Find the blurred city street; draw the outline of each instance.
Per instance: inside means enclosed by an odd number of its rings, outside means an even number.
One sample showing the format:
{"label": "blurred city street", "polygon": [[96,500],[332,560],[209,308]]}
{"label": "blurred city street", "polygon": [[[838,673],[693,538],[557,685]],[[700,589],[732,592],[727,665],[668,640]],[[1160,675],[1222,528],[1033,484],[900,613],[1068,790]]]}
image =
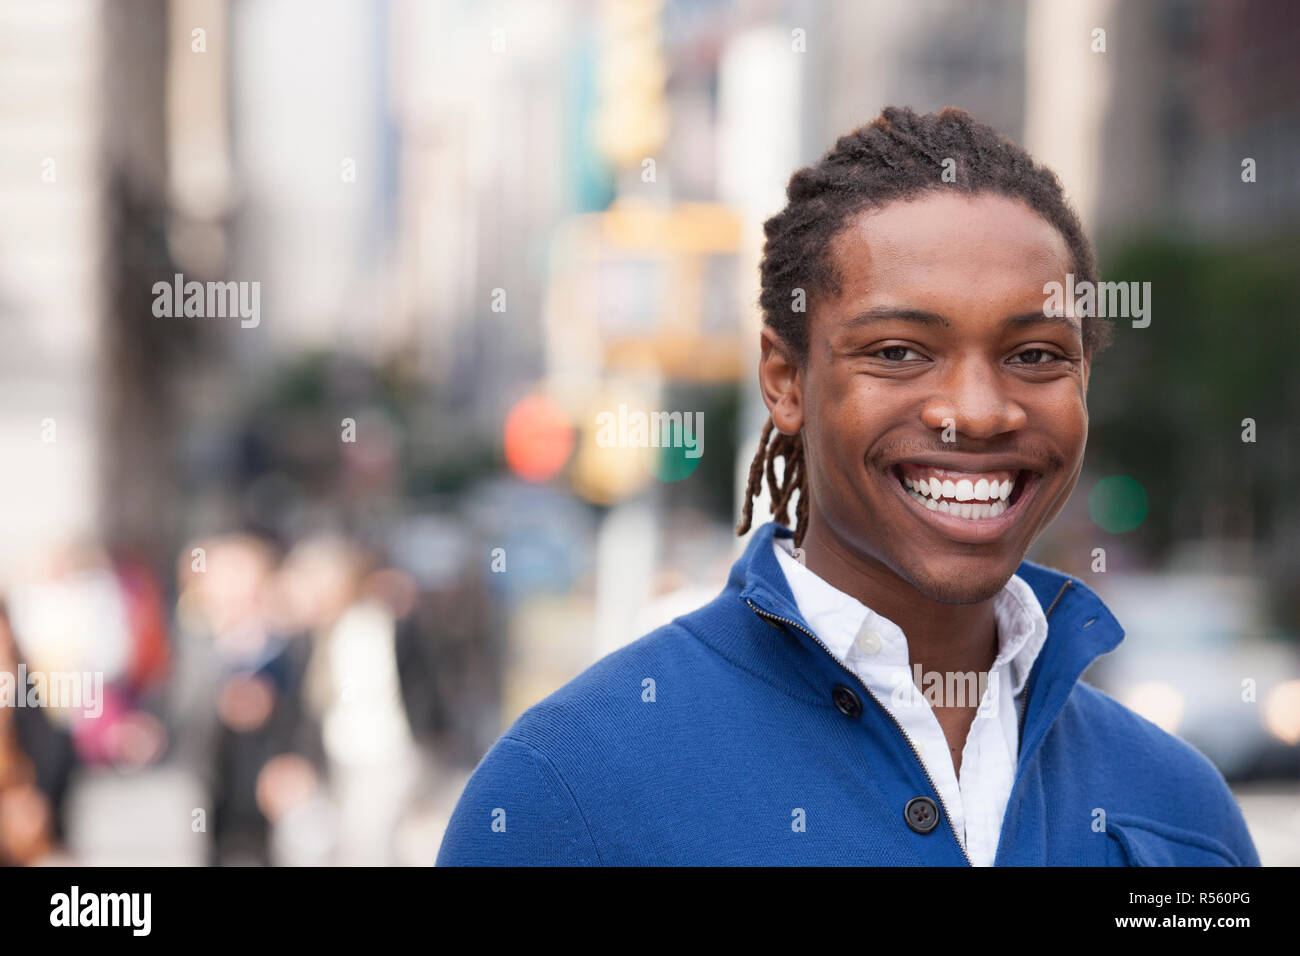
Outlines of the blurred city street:
{"label": "blurred city street", "polygon": [[1300,867],[1300,809],[1297,805],[1297,787],[1293,784],[1258,784],[1238,787],[1234,791],[1260,855],[1262,866]]}
{"label": "blurred city street", "polygon": [[[791,175],[891,104],[966,110],[1058,171],[1106,276],[1156,289],[1150,328],[1120,321],[1086,388],[1086,458],[1074,489],[1026,557],[1080,578],[1112,605],[1128,636],[1087,680],[1207,755],[1237,794],[1265,866],[1300,866],[1300,380],[1292,366],[1300,348],[1300,79],[1295,6],[1279,0],[833,2],[829,0],[257,0],[0,0],[0,461],[0,672],[65,674],[68,698],[0,709],[0,864],[156,864],[190,866],[430,865],[473,767],[521,714],[603,657],[717,595],[746,538],[736,533],[767,408],[757,385],[764,222],[784,205]],[[753,524],[769,521],[773,496],[759,488]]]}
{"label": "blurred city street", "polygon": [[[75,786],[69,798],[69,834],[67,851],[47,862],[70,865],[193,866],[206,864],[208,857],[207,834],[192,831],[192,809],[202,803],[203,795],[188,775],[168,767],[153,767],[125,774],[110,769],[87,773]],[[424,798],[415,804],[400,826],[399,853],[392,865],[431,866],[448,821],[469,773],[462,769],[438,773]]]}
{"label": "blurred city street", "polygon": [[[190,832],[190,812],[201,796],[186,775],[163,768],[152,768],[127,775],[105,770],[86,777],[75,789],[70,802],[70,843],[67,855],[58,861],[73,865],[127,864],[132,865],[201,865],[206,858],[203,838]],[[1300,807],[1295,784],[1254,784],[1235,787],[1233,792],[1241,807],[1264,866],[1300,867]],[[464,770],[437,775],[438,785],[403,824],[400,865],[414,866],[431,865],[456,801],[469,775]],[[175,821],[173,826],[159,826],[163,820]]]}

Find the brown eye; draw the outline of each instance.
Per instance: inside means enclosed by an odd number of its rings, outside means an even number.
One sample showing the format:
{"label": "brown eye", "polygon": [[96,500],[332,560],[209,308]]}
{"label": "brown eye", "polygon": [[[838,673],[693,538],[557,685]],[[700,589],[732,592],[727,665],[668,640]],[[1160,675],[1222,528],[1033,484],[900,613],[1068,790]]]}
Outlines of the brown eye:
{"label": "brown eye", "polygon": [[1017,354],[1017,357],[1031,356],[1031,359],[1017,363],[1016,364],[1036,365],[1041,364],[1045,364],[1064,357],[1049,350],[1048,349],[1027,349]]}
{"label": "brown eye", "polygon": [[904,361],[908,360],[908,355],[919,358],[919,353],[905,346],[897,345],[883,348],[873,353],[890,361]]}

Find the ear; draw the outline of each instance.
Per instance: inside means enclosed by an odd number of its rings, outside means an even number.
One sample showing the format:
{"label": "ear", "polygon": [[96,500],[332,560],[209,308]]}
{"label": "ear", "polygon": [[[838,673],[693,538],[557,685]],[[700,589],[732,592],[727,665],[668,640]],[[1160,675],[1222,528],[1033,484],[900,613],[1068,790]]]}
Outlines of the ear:
{"label": "ear", "polygon": [[764,325],[761,331],[761,356],[759,366],[759,382],[764,401],[770,411],[776,429],[786,435],[796,435],[802,427],[802,373],[789,347],[774,330]]}

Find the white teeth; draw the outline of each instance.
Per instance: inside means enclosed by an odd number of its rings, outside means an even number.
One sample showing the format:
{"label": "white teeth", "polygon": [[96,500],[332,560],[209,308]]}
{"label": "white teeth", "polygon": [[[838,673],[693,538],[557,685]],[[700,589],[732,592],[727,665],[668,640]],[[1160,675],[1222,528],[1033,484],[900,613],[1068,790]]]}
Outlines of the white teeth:
{"label": "white teeth", "polygon": [[965,519],[978,520],[996,517],[1006,511],[1008,506],[1004,500],[995,500],[991,503],[980,503],[971,501],[963,502],[939,500],[926,493],[932,489],[932,484],[929,488],[924,481],[915,481],[909,493],[924,504],[928,510],[941,512]]}
{"label": "white teeth", "polygon": [[924,504],[928,510],[936,511],[971,520],[979,520],[996,517],[1008,510],[1010,496],[1016,486],[1016,478],[998,481],[985,478],[950,480],[931,476],[927,478],[904,477],[903,483],[911,495]]}
{"label": "white teeth", "polygon": [[1000,483],[982,478],[974,482],[964,479],[955,482],[932,477],[928,479],[904,478],[906,486],[924,496],[953,499],[960,501],[976,500],[980,501],[1007,500],[1015,486],[1013,479],[1006,479]]}

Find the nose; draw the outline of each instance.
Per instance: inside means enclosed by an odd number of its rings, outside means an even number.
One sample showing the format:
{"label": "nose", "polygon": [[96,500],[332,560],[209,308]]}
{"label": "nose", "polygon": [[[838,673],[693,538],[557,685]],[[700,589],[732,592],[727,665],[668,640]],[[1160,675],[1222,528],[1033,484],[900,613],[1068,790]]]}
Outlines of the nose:
{"label": "nose", "polygon": [[1005,391],[1005,381],[985,359],[972,358],[957,363],[940,379],[935,393],[922,405],[921,418],[926,427],[941,431],[951,424],[960,434],[970,438],[985,439],[1022,428],[1027,422],[1027,412]]}

